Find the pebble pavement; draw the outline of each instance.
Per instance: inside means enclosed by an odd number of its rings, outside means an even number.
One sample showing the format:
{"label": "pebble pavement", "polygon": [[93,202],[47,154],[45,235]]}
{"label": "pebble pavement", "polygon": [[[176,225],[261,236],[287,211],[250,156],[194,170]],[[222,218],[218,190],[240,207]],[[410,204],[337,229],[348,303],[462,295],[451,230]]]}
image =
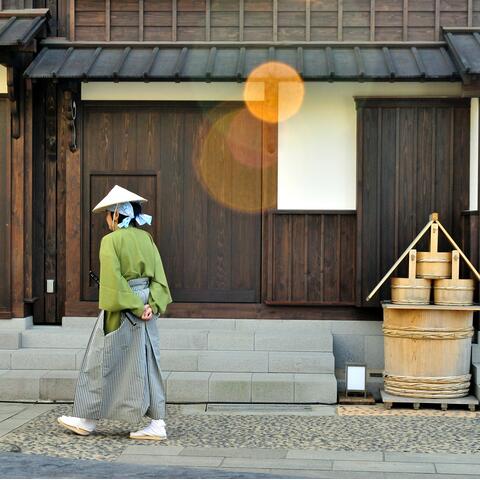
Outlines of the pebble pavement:
{"label": "pebble pavement", "polygon": [[167,408],[167,426],[168,440],[163,442],[136,441],[129,439],[128,432],[144,426],[112,421],[100,421],[94,434],[86,437],[80,437],[62,428],[56,421],[57,416],[71,414],[71,405],[56,405],[9,432],[0,435],[0,450],[53,456],[89,460],[115,461],[126,448],[136,445],[151,445],[217,448],[246,448],[347,451],[364,452],[390,452],[467,454],[480,455],[480,412],[455,411],[394,409],[387,411],[380,405],[365,407],[352,407],[338,406],[332,415],[301,415],[277,413],[273,415],[266,413],[233,415],[223,412],[208,414],[198,409],[189,411],[181,406],[170,404]]}

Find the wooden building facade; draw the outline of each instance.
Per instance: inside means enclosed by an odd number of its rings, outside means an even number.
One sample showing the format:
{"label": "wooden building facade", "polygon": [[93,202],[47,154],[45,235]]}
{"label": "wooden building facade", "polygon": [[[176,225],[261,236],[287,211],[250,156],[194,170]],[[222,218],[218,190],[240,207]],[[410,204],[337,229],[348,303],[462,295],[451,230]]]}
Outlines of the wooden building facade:
{"label": "wooden building facade", "polygon": [[[150,199],[146,211],[154,216],[152,231],[159,246],[174,300],[167,312],[167,317],[329,319],[357,320],[379,318],[378,300],[366,304],[365,296],[427,220],[430,211],[438,211],[444,225],[466,249],[476,265],[480,259],[478,199],[478,106],[480,63],[480,3],[470,0],[75,0],[0,1],[0,129],[0,277],[0,319],[32,316],[36,324],[59,324],[64,316],[95,316],[98,294],[88,275],[90,270],[98,271],[98,245],[106,231],[102,218],[92,215],[90,210],[114,183],[136,191]],[[249,115],[242,88],[252,70],[270,60],[293,66],[305,84],[304,105],[295,119],[278,125]],[[256,101],[279,100],[279,89],[268,85]],[[379,298],[389,298],[386,289]]]}

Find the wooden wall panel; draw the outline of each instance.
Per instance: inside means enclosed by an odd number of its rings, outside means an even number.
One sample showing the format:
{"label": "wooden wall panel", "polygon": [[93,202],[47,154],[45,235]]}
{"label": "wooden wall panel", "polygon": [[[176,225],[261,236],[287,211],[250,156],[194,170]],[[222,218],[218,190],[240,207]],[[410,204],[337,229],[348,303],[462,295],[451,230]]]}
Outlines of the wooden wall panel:
{"label": "wooden wall panel", "polygon": [[441,27],[460,26],[480,26],[480,0],[197,0],[73,0],[75,4],[75,39],[80,40],[108,40],[183,41],[187,42],[204,41],[349,41],[432,41],[441,39]]}
{"label": "wooden wall panel", "polygon": [[10,119],[9,102],[5,95],[0,95],[0,204],[2,207],[0,210],[0,236],[1,240],[0,257],[0,276],[2,280],[0,283],[0,317],[11,318],[11,292],[10,269],[10,259],[11,255],[10,244],[10,197],[11,193],[10,188],[10,149],[9,145],[10,141]]}
{"label": "wooden wall panel", "polygon": [[[469,102],[461,99],[422,100],[418,99],[392,100],[358,99],[358,168],[357,203],[358,225],[357,280],[358,306],[376,306],[379,297],[367,304],[365,300],[366,296],[426,223],[430,212],[439,212],[441,221],[454,237],[460,240],[462,229],[461,212],[468,208],[469,160]],[[380,299],[390,298],[388,281],[380,293]],[[402,264],[397,271],[397,276],[407,276],[406,265]],[[450,248],[442,236],[439,247],[444,250]],[[425,238],[418,247],[421,251],[427,247]]]}
{"label": "wooden wall panel", "polygon": [[278,212],[272,213],[273,224],[271,241],[273,248],[271,252],[272,260],[272,267],[268,284],[267,304],[298,305],[355,305],[355,294],[356,216],[354,211],[340,212]]}

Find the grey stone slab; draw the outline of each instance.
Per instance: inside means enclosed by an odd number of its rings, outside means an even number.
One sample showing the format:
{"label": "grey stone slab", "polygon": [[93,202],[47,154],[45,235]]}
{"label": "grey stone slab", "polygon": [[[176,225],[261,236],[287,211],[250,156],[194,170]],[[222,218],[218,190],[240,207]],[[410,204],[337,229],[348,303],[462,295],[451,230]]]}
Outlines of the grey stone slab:
{"label": "grey stone slab", "polygon": [[222,463],[223,457],[202,457],[196,456],[192,457],[182,456],[154,455],[139,455],[121,454],[116,460],[117,463],[139,464],[152,465],[174,466],[195,467],[218,467]]}
{"label": "grey stone slab", "polygon": [[474,363],[472,366],[472,382],[475,384],[479,384],[480,382],[480,363]]}
{"label": "grey stone slab", "polygon": [[294,374],[294,384],[295,392],[294,401],[300,403],[317,403],[334,404],[337,400],[337,383],[334,374]]}
{"label": "grey stone slab", "polygon": [[0,350],[0,369],[3,370],[7,370],[11,369],[11,362],[12,352],[15,350]]}
{"label": "grey stone slab", "polygon": [[252,398],[252,373],[212,373],[209,380],[209,402],[250,402]]}
{"label": "grey stone slab", "polygon": [[26,404],[26,407],[16,414],[14,418],[22,418],[31,419],[43,414],[55,408],[55,404]]}
{"label": "grey stone slab", "polygon": [[28,348],[24,348],[13,352],[12,353],[12,369],[23,370],[76,370],[76,358],[77,350],[73,349],[50,349]]}
{"label": "grey stone slab", "polygon": [[438,473],[443,474],[473,475],[475,475],[478,479],[480,476],[480,468],[478,464],[470,464],[448,463],[435,463],[435,466]]}
{"label": "grey stone slab", "polygon": [[299,351],[322,352],[332,352],[333,346],[333,341],[331,332],[321,329],[312,330],[303,334],[297,330],[293,332],[289,330],[285,331],[255,331],[255,350],[266,351],[299,352]]}
{"label": "grey stone slab", "polygon": [[160,317],[157,321],[157,324],[160,331],[160,336],[164,330],[167,329],[204,330],[235,330],[235,319],[213,319],[197,318],[193,319],[171,318]]}
{"label": "grey stone slab", "polygon": [[93,330],[95,323],[97,319],[96,317],[62,317],[62,327],[66,329],[68,328],[79,329],[85,329],[91,331]]}
{"label": "grey stone slab", "polygon": [[472,344],[472,357],[471,359],[472,363],[480,363],[480,345],[478,344]]}
{"label": "grey stone slab", "polygon": [[198,371],[225,372],[268,372],[268,352],[214,351],[198,352]]}
{"label": "grey stone slab", "polygon": [[402,462],[418,462],[441,463],[456,463],[475,464],[480,465],[480,455],[468,454],[451,454],[447,453],[437,454],[415,453],[396,452],[384,452],[385,461]]}
{"label": "grey stone slab", "polygon": [[0,400],[33,400],[35,401],[39,399],[39,388],[40,378],[46,374],[46,370],[12,370],[0,376]]}
{"label": "grey stone slab", "polygon": [[70,371],[52,371],[48,373],[40,379],[40,399],[44,400],[59,401],[73,401],[78,375],[78,371]]}
{"label": "grey stone slab", "polygon": [[194,371],[198,370],[198,352],[190,350],[162,350],[160,354],[160,360],[161,368],[172,372],[179,371]]}
{"label": "grey stone slab", "polygon": [[255,448],[235,448],[195,447],[186,447],[181,451],[180,455],[193,456],[210,456],[232,458],[246,458],[250,459],[252,458],[273,459],[286,458],[287,450],[279,449]]}
{"label": "grey stone slab", "polygon": [[21,333],[17,331],[5,330],[0,330],[0,350],[15,350],[21,347]]}
{"label": "grey stone slab", "polygon": [[335,336],[344,334],[351,335],[359,335],[363,336],[368,335],[383,335],[382,326],[382,321],[373,320],[369,321],[342,320],[338,320],[331,322],[331,330],[334,337],[334,343],[335,341]]}
{"label": "grey stone slab", "polygon": [[349,471],[354,472],[384,472],[407,473],[436,473],[434,464],[432,463],[395,462],[382,462],[360,461],[334,460],[333,465],[333,470]]}
{"label": "grey stone slab", "polygon": [[208,335],[208,350],[254,350],[254,332],[210,331]]}
{"label": "grey stone slab", "polygon": [[22,331],[31,328],[33,325],[33,316],[18,318],[13,318],[1,321],[1,326],[2,330]]}
{"label": "grey stone slab", "polygon": [[384,369],[384,337],[379,335],[377,336],[369,336],[365,336],[365,363],[367,364],[367,368],[372,369]]}
{"label": "grey stone slab", "polygon": [[78,350],[75,356],[75,369],[78,370],[80,369],[85,355],[86,350],[85,349],[81,349],[79,350]]}
{"label": "grey stone slab", "polygon": [[252,401],[256,403],[293,403],[294,399],[294,374],[272,373],[254,373],[252,376]]}
{"label": "grey stone slab", "polygon": [[184,446],[176,446],[142,445],[133,445],[131,446],[127,446],[122,453],[125,455],[149,455],[172,456],[177,455],[184,450]]}
{"label": "grey stone slab", "polygon": [[225,458],[222,467],[238,467],[264,469],[282,469],[280,468],[288,469],[309,470],[313,469],[326,470],[332,470],[332,462],[327,460],[299,459],[279,458],[275,459],[253,458]]}
{"label": "grey stone slab", "polygon": [[167,387],[167,401],[172,402],[208,402],[208,384],[211,373],[207,372],[172,372],[166,381]]}
{"label": "grey stone slab", "polygon": [[207,340],[208,332],[200,330],[170,329],[162,329],[160,336],[160,346],[161,350],[206,350],[208,342]]}
{"label": "grey stone slab", "polygon": [[298,459],[312,459],[335,460],[360,460],[378,462],[383,462],[383,452],[368,452],[337,450],[289,450],[287,453],[287,458]]}
{"label": "grey stone slab", "polygon": [[188,415],[194,415],[203,414],[205,413],[207,408],[207,404],[205,403],[200,403],[196,404],[193,404],[179,405],[181,414]]}
{"label": "grey stone slab", "polygon": [[363,335],[353,334],[345,335],[343,334],[333,335],[333,349],[335,360],[335,368],[345,368],[345,363],[352,362],[361,363],[365,363],[365,350],[364,345],[365,343]]}
{"label": "grey stone slab", "polygon": [[27,330],[22,333],[22,346],[26,348],[34,348],[55,349],[59,348],[64,349],[85,349],[87,345],[90,334],[86,329],[64,329],[61,327],[55,327],[51,327],[37,328],[37,327]]}
{"label": "grey stone slab", "polygon": [[335,360],[333,354],[328,352],[269,352],[269,372],[284,373],[333,373]]}

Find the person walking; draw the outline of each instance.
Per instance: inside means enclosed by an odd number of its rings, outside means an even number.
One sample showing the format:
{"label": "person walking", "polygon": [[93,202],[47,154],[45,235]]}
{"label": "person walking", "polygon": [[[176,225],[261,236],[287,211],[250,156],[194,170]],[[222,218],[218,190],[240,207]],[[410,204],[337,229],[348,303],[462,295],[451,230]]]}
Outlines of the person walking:
{"label": "person walking", "polygon": [[145,415],[151,418],[151,423],[146,427],[130,434],[130,439],[163,440],[167,438],[165,420],[165,392],[160,365],[159,337],[156,322],[172,299],[160,255],[152,237],[148,232],[136,227],[151,223],[152,217],[141,212],[141,204],[148,201],[136,194],[116,185],[94,209],[95,213],[106,212],[106,221],[111,232],[102,238],[100,249],[99,315],[88,343],[76,386],[72,416],[62,416],[57,419],[62,426],[80,435],[89,435],[95,430],[97,420],[102,419],[122,420],[138,424]]}

